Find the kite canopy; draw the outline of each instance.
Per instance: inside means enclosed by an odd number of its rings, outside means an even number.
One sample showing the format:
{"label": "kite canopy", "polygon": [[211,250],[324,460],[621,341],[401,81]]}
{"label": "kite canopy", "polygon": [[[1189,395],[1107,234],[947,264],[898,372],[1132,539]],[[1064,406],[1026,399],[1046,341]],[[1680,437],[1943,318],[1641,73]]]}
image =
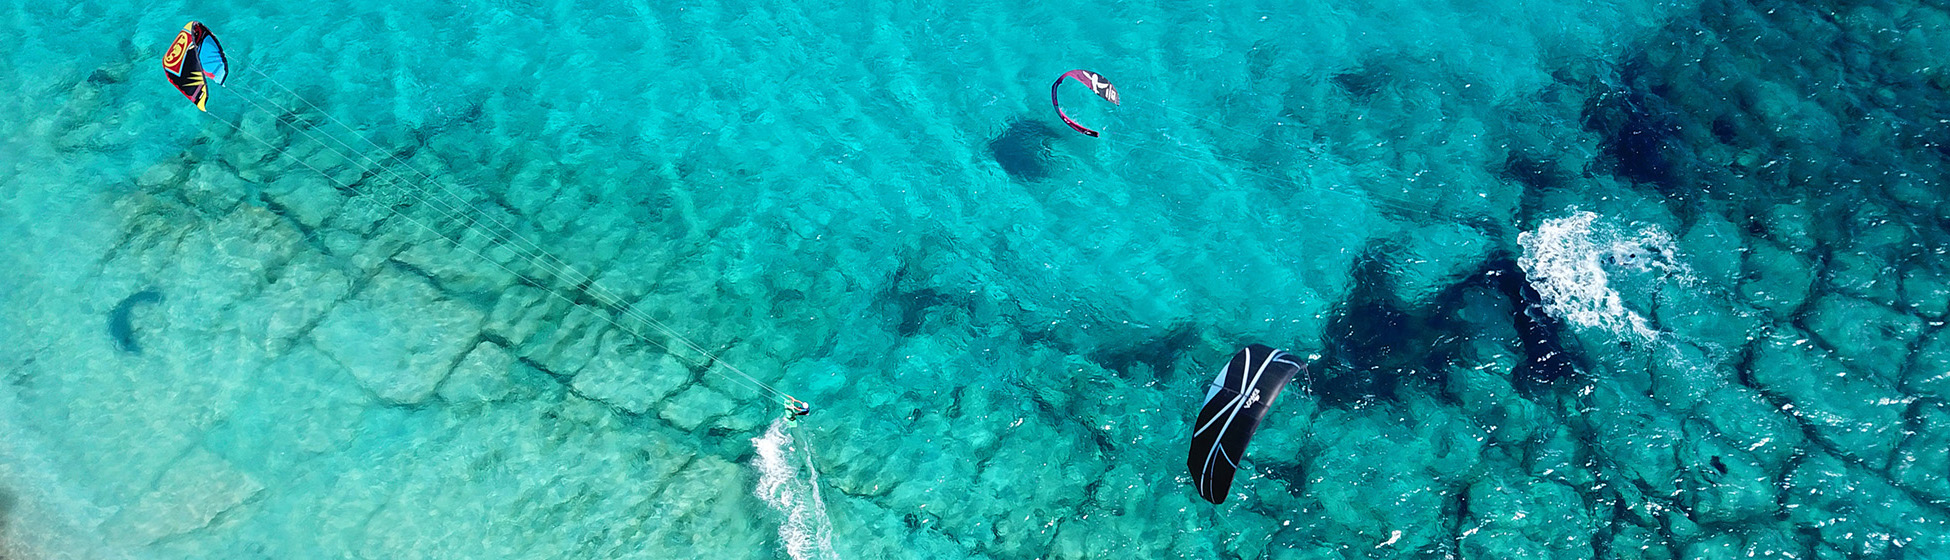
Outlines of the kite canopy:
{"label": "kite canopy", "polygon": [[1236,354],[1209,387],[1203,406],[1195,420],[1188,465],[1200,496],[1214,504],[1224,503],[1240,460],[1267,410],[1289,380],[1306,367],[1285,352],[1254,343]]}
{"label": "kite canopy", "polygon": [[227,76],[227,62],[220,43],[201,22],[191,21],[186,24],[172,43],[162,60],[166,74],[172,84],[201,110],[205,110],[209,83],[223,84]]}
{"label": "kite canopy", "polygon": [[1057,93],[1065,78],[1070,78],[1086,85],[1095,93],[1114,104],[1119,104],[1119,97],[1113,85],[1101,75],[1087,70],[1077,69],[1066,72],[1053,83],[1051,91],[1052,104],[1056,109],[1063,122],[1075,130],[1092,137],[1100,136],[1098,131],[1085,127],[1075,121],[1065,113],[1059,103]]}

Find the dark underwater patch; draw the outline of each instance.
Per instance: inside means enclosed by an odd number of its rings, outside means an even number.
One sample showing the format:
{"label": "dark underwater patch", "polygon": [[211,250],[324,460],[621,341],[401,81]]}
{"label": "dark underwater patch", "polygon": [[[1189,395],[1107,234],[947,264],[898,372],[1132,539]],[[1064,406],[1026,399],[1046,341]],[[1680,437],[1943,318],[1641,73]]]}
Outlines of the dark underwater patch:
{"label": "dark underwater patch", "polygon": [[[1674,154],[1669,152],[1678,146],[1679,129],[1665,100],[1655,92],[1635,88],[1607,91],[1599,94],[1588,103],[1584,117],[1586,129],[1604,137],[1601,148],[1613,164],[1615,174],[1635,182],[1655,186],[1668,191],[1675,179]],[[1637,72],[1628,65],[1625,83],[1635,85]]]}
{"label": "dark underwater patch", "polygon": [[924,325],[930,310],[940,306],[959,303],[942,292],[931,288],[922,288],[915,290],[891,294],[892,303],[899,311],[900,321],[897,327],[898,334],[903,337],[910,337],[919,333]]}
{"label": "dark underwater patch", "polygon": [[1198,333],[1189,325],[1180,325],[1169,330],[1165,335],[1142,340],[1130,346],[1119,348],[1106,348],[1091,355],[1092,361],[1123,378],[1131,378],[1135,367],[1142,365],[1147,366],[1154,376],[1161,376],[1172,369],[1179,357],[1187,348],[1194,347],[1198,341]]}
{"label": "dark underwater patch", "polygon": [[1000,135],[990,141],[988,147],[991,155],[1007,174],[1016,180],[1028,182],[1038,181],[1050,177],[1050,143],[1057,138],[1057,131],[1040,120],[1018,119],[1011,122]]}
{"label": "dark underwater patch", "polygon": [[1388,67],[1378,64],[1370,63],[1357,70],[1334,75],[1330,80],[1336,85],[1354,97],[1361,99],[1367,99],[1380,92],[1393,81],[1393,73]]}
{"label": "dark underwater patch", "polygon": [[108,328],[109,334],[120,350],[133,354],[141,354],[141,349],[135,338],[132,316],[135,307],[141,304],[162,302],[164,296],[158,291],[151,289],[138,292],[123,299],[110,312],[108,318]]}
{"label": "dark underwater patch", "polygon": [[1502,178],[1522,184],[1529,190],[1542,192],[1559,190],[1568,184],[1569,178],[1542,154],[1519,150],[1510,152],[1498,174]]}
{"label": "dark underwater patch", "polygon": [[1580,370],[1576,356],[1568,351],[1562,340],[1564,329],[1560,321],[1548,314],[1543,308],[1540,295],[1530,284],[1525,273],[1512,258],[1504,257],[1492,261],[1476,278],[1497,288],[1508,300],[1513,309],[1512,319],[1518,333],[1525,358],[1511,374],[1519,390],[1534,391],[1548,387],[1560,380],[1572,377]]}
{"label": "dark underwater patch", "polygon": [[969,298],[941,291],[929,286],[909,287],[908,277],[911,272],[908,266],[904,265],[895,272],[892,284],[889,289],[875,298],[874,305],[882,316],[899,319],[893,326],[896,332],[903,337],[915,336],[926,330],[929,317],[937,312],[959,310],[966,312],[971,304]]}
{"label": "dark underwater patch", "polygon": [[1523,359],[1511,373],[1515,386],[1527,394],[1542,392],[1581,371],[1582,360],[1565,345],[1563,325],[1544,311],[1540,297],[1512,256],[1502,255],[1488,261],[1478,272],[1446,289],[1424,308],[1407,309],[1378,286],[1386,285],[1386,269],[1380,258],[1367,258],[1355,269],[1356,287],[1328,325],[1325,357],[1307,380],[1313,392],[1328,404],[1347,404],[1376,399],[1392,399],[1402,386],[1416,384],[1445,385],[1447,367],[1461,351],[1461,343],[1482,333],[1482,326],[1453,318],[1465,302],[1465,294],[1473,289],[1488,289],[1506,298],[1512,311],[1510,321],[1518,335]]}
{"label": "dark underwater patch", "polygon": [[1349,404],[1378,399],[1394,399],[1398,385],[1408,379],[1444,371],[1439,365],[1447,361],[1452,352],[1444,348],[1442,328],[1404,311],[1382,287],[1388,285],[1385,258],[1374,255],[1378,248],[1370,248],[1369,255],[1359,260],[1353,270],[1354,288],[1327,326],[1325,348],[1320,366],[1311,371],[1308,386],[1327,404]]}
{"label": "dark underwater patch", "polygon": [[1507,155],[1504,165],[1497,171],[1500,178],[1523,185],[1518,211],[1518,223],[1531,223],[1534,217],[1541,213],[1557,211],[1556,207],[1547,205],[1545,194],[1569,188],[1573,185],[1571,175],[1557,166],[1543,150],[1513,150]]}

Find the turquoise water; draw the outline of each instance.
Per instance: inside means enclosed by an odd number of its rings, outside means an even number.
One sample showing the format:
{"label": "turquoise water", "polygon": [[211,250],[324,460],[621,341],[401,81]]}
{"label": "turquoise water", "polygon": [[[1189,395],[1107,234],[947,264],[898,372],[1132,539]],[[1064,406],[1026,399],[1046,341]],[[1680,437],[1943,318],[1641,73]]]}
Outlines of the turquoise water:
{"label": "turquoise water", "polygon": [[[1950,556],[1950,351],[1944,135],[1950,124],[1950,10],[1939,3],[1501,2],[1114,4],[1087,3],[584,4],[527,2],[304,5],[13,2],[2,10],[13,79],[0,99],[0,418],[0,558],[1736,558],[1928,558]],[[1200,501],[1183,466],[1190,422],[1212,371],[1252,341],[1315,359],[1270,413],[1224,506]],[[208,23],[225,44],[233,74],[201,115],[155,69],[174,33],[191,18]],[[1118,84],[1119,107],[1066,88],[1064,105],[1105,137],[1071,134],[1046,105],[1048,83],[1069,68],[1092,68]],[[816,413],[788,428],[767,385],[814,403]]]}

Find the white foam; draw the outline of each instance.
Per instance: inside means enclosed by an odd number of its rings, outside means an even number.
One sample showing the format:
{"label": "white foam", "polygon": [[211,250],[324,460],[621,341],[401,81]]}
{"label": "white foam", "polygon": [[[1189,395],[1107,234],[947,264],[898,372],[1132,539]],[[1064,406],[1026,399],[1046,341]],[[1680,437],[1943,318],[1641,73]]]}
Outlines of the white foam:
{"label": "white foam", "polygon": [[1630,336],[1650,341],[1661,335],[1643,316],[1627,308],[1621,295],[1612,285],[1611,272],[1656,273],[1667,278],[1690,279],[1689,270],[1676,260],[1677,252],[1671,236],[1651,225],[1632,233],[1598,223],[1599,215],[1581,210],[1569,216],[1545,221],[1534,231],[1520,233],[1517,241],[1524,251],[1517,262],[1541,297],[1545,310],[1553,316],[1580,327],[1603,329],[1619,336]]}
{"label": "white foam", "polygon": [[788,422],[782,418],[774,421],[764,435],[752,440],[757,452],[752,464],[759,474],[755,494],[783,516],[779,531],[781,545],[794,560],[835,560],[839,558],[831,545],[832,526],[819,492],[818,475],[814,467],[810,448],[799,444],[788,431]]}

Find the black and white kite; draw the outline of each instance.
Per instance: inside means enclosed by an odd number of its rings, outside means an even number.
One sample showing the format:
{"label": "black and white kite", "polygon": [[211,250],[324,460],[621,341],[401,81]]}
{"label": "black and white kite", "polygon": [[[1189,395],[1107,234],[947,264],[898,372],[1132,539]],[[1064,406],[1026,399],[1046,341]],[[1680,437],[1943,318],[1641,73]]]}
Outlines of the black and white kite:
{"label": "black and white kite", "polygon": [[1255,343],[1237,352],[1208,389],[1204,403],[1194,423],[1188,466],[1200,496],[1216,505],[1224,502],[1246,448],[1271,404],[1292,377],[1306,368],[1286,352]]}

